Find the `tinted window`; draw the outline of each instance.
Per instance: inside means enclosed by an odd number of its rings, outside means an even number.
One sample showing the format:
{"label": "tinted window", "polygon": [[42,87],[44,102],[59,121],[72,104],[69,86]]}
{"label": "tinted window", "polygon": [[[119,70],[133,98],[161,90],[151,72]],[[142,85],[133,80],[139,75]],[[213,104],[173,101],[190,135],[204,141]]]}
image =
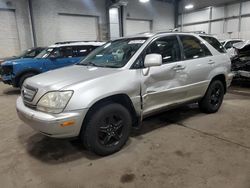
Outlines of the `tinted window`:
{"label": "tinted window", "polygon": [[68,58],[73,57],[72,47],[61,47],[59,48],[55,48],[51,53],[49,56],[49,57],[60,58]]}
{"label": "tinted window", "polygon": [[76,57],[84,57],[86,56],[95,49],[98,47],[94,46],[75,46],[77,47],[73,47],[73,56]]}
{"label": "tinted window", "polygon": [[24,57],[28,58],[32,58],[36,56],[37,55],[35,50],[32,50],[28,52]]}
{"label": "tinted window", "polygon": [[169,63],[181,60],[180,49],[177,37],[175,36],[168,36],[170,37],[166,37],[159,39],[158,39],[151,44],[147,50],[146,54],[158,53],[156,54],[161,54],[163,59],[163,63]]}
{"label": "tinted window", "polygon": [[73,57],[72,47],[62,47],[64,48],[60,48],[61,54],[61,56],[62,58],[66,58]]}
{"label": "tinted window", "polygon": [[41,53],[44,49],[37,49],[36,52],[36,56]]}
{"label": "tinted window", "polygon": [[202,36],[200,37],[203,38],[205,40],[211,45],[218,51],[221,53],[226,53],[226,51],[222,44],[216,39],[214,37]]}
{"label": "tinted window", "polygon": [[211,53],[208,49],[200,40],[193,36],[185,36],[181,35],[180,38],[182,42],[183,46],[184,56],[185,59],[192,59],[205,57],[211,55]]}

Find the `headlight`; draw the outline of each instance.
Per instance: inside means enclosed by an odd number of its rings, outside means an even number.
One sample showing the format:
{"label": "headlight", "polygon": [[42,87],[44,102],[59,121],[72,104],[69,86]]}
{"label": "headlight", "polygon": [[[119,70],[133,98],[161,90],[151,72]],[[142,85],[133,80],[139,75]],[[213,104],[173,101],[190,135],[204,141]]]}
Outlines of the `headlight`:
{"label": "headlight", "polygon": [[39,101],[37,105],[37,110],[49,113],[61,113],[64,109],[68,103],[73,94],[73,91],[57,91],[53,92],[49,92],[44,95]]}

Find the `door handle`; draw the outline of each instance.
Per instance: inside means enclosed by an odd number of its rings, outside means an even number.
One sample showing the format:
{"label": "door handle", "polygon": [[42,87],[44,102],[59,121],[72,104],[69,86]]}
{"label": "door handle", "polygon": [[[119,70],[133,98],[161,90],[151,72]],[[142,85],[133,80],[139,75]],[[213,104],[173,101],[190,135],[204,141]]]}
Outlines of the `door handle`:
{"label": "door handle", "polygon": [[208,64],[212,65],[216,63],[212,60],[209,60]]}
{"label": "door handle", "polygon": [[180,70],[184,70],[185,68],[185,66],[181,65],[175,65],[177,66],[173,67],[173,70],[177,71]]}

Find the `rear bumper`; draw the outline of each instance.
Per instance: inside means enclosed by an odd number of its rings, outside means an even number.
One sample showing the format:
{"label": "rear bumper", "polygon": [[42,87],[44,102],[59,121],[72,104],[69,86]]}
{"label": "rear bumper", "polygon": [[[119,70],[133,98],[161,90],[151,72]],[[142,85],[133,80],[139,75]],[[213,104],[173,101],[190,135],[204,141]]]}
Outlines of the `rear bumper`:
{"label": "rear bumper", "polygon": [[[16,104],[16,108],[19,118],[34,129],[45,135],[50,137],[61,138],[66,138],[77,137],[79,134],[82,126],[83,120],[87,112],[87,109],[77,110],[75,111],[65,112],[58,114],[49,114],[31,109],[25,106],[23,102],[21,97],[20,96],[17,100]],[[69,121],[74,122],[74,124],[70,126],[62,126],[63,122],[64,123]]]}

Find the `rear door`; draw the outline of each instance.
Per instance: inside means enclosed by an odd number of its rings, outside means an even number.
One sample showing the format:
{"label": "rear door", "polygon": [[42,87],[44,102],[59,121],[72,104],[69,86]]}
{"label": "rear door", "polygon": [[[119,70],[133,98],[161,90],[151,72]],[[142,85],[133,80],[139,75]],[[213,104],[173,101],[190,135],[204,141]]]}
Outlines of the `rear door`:
{"label": "rear door", "polygon": [[212,54],[202,41],[196,37],[191,35],[179,35],[179,39],[180,39],[182,45],[182,49],[184,58],[181,66],[185,67],[185,73],[187,97],[186,100],[191,100],[200,97],[204,95],[209,84],[209,75],[212,69],[215,62],[214,62]]}

